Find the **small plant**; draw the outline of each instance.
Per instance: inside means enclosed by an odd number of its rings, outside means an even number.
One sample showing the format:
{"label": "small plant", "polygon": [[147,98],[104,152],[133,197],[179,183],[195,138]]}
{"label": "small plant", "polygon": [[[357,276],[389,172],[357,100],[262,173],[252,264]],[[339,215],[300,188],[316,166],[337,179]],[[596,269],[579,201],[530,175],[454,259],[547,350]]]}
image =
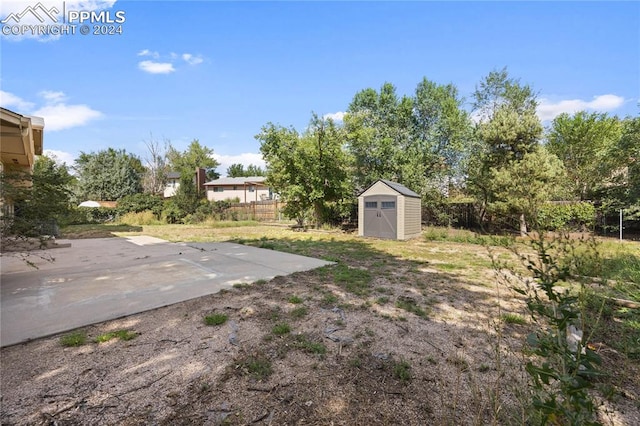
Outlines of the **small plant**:
{"label": "small plant", "polygon": [[131,340],[137,337],[138,333],[128,330],[118,330],[111,332],[105,333],[98,336],[94,339],[96,343],[102,343],[107,342],[115,338],[125,341]]}
{"label": "small plant", "polygon": [[376,299],[376,304],[380,305],[384,305],[384,304],[388,303],[389,299],[389,297],[385,296],[381,296]]}
{"label": "small plant", "polygon": [[301,304],[303,301],[303,299],[298,296],[294,295],[288,299],[288,300],[289,303],[294,304]]}
{"label": "small plant", "polygon": [[250,284],[246,283],[236,283],[232,285],[232,287],[241,290],[246,289],[250,287]]}
{"label": "small plant", "polygon": [[295,318],[296,319],[300,319],[304,317],[308,314],[308,308],[301,306],[291,311],[291,317]]}
{"label": "small plant", "polygon": [[221,325],[225,323],[228,320],[228,316],[226,314],[218,313],[214,313],[212,314],[204,317],[204,321],[206,325],[213,326]]}
{"label": "small plant", "polygon": [[311,341],[306,335],[302,334],[295,336],[295,346],[306,351],[307,352],[318,355],[324,355],[326,352],[326,347],[321,343]]}
{"label": "small plant", "polygon": [[274,335],[281,336],[285,335],[290,333],[291,329],[289,325],[286,323],[280,323],[278,324],[277,324],[273,327],[272,332]]}
{"label": "small plant", "polygon": [[393,376],[397,379],[404,383],[408,383],[412,380],[411,371],[411,365],[406,361],[400,361],[393,364]]}
{"label": "small plant", "polygon": [[338,302],[338,297],[335,295],[331,293],[328,293],[324,295],[322,302],[325,305],[332,305]]}
{"label": "small plant", "polygon": [[65,335],[60,338],[60,342],[62,346],[69,347],[77,347],[82,345],[86,343],[87,337],[85,331],[77,331],[72,333]]}
{"label": "small plant", "polygon": [[404,310],[408,312],[413,313],[418,316],[422,318],[427,318],[428,312],[418,306],[416,301],[410,298],[400,297],[396,302],[396,307]]}
{"label": "small plant", "polygon": [[507,313],[500,316],[501,320],[506,323],[509,324],[523,325],[526,324],[526,319],[522,316],[518,314],[512,313]]}
{"label": "small plant", "polygon": [[537,358],[526,363],[525,369],[530,377],[533,414],[540,417],[540,423],[587,425],[598,424],[596,420],[596,408],[589,391],[593,386],[590,380],[601,375],[599,370],[600,358],[587,344],[588,340],[577,330],[586,328],[582,320],[580,301],[584,298],[585,288],[581,281],[577,294],[570,288],[561,288],[560,284],[566,283],[574,276],[585,259],[599,259],[595,244],[588,245],[589,253],[576,253],[576,244],[567,237],[560,237],[549,240],[540,232],[538,238],[529,241],[535,255],[519,255],[522,262],[532,276],[533,282],[522,277],[519,284],[513,286],[514,290],[526,297],[527,307],[539,329],[526,338],[532,352]]}
{"label": "small plant", "polygon": [[252,355],[243,360],[242,365],[247,373],[258,380],[262,380],[266,378],[272,374],[272,368],[271,363],[265,356],[258,354],[256,355]]}

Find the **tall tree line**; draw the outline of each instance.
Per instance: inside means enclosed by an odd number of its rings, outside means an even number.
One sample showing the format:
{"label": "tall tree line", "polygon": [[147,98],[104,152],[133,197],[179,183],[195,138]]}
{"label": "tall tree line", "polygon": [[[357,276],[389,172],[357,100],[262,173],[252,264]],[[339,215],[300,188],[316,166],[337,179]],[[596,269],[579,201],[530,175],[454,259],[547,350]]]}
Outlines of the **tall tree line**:
{"label": "tall tree line", "polygon": [[[550,123],[546,131],[536,113],[537,95],[532,87],[510,76],[506,68],[492,71],[477,84],[469,112],[455,85],[437,83],[424,78],[411,96],[399,96],[394,85],[386,81],[378,90],[367,88],[356,93],[348,107],[342,125],[312,115],[310,124],[304,133],[268,123],[256,137],[267,164],[267,177],[274,190],[290,203],[291,216],[300,220],[306,216],[320,223],[328,217],[326,213],[339,204],[343,214],[356,195],[378,179],[389,179],[403,184],[421,195],[425,206],[442,201],[451,191],[473,199],[480,223],[504,225],[514,223],[523,233],[537,221],[539,208],[551,200],[586,200],[602,202],[605,206],[623,205],[630,210],[640,211],[638,151],[639,147],[639,118],[619,118],[600,113],[578,112],[572,115],[562,114]],[[333,157],[322,156],[330,146]]]}

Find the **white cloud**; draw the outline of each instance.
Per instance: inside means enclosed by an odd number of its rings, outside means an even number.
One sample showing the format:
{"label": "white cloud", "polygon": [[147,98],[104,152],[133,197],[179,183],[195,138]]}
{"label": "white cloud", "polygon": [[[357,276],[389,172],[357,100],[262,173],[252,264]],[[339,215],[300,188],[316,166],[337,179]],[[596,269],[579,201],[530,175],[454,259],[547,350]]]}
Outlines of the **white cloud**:
{"label": "white cloud", "polygon": [[[42,0],[35,1],[31,0],[11,0],[0,2],[0,20],[10,19],[6,25],[45,25],[49,24],[62,23],[63,15],[63,10],[92,11],[97,11],[111,9],[117,0]],[[6,35],[2,34],[2,39],[12,41],[20,41],[28,39],[44,42],[55,41],[61,38],[61,35],[40,35],[28,32],[18,35]],[[14,20],[16,15],[21,13],[28,8],[32,8],[25,14],[19,18],[19,23]],[[9,18],[14,13],[14,19]]]}
{"label": "white cloud", "polygon": [[541,98],[537,110],[537,114],[542,121],[548,121],[563,113],[571,114],[583,110],[592,110],[602,112],[608,112],[616,109],[623,105],[625,101],[623,97],[611,94],[606,94],[593,97],[592,101],[587,101],[579,99],[563,100],[553,102],[546,98]]}
{"label": "white cloud", "polygon": [[159,53],[154,51],[150,51],[149,49],[143,49],[142,51],[138,52],[137,56],[149,56],[157,59],[158,57],[159,59]]}
{"label": "white cloud", "polygon": [[183,55],[182,53],[182,59],[190,65],[197,65],[203,62],[203,58],[199,55],[195,56],[192,54],[188,53],[184,53]]}
{"label": "white cloud", "polygon": [[158,62],[146,60],[147,61],[142,61],[138,63],[138,66],[142,71],[153,74],[168,74],[176,71],[172,63],[164,62]]}
{"label": "white cloud", "polygon": [[52,91],[44,90],[46,91],[42,91],[38,94],[48,103],[60,103],[67,99],[64,93],[60,91]]}
{"label": "white cloud", "polygon": [[93,109],[86,105],[68,105],[61,103],[59,104],[47,105],[33,112],[33,115],[43,117],[45,121],[45,131],[56,131],[84,125],[90,121],[102,117],[102,113]]}
{"label": "white cloud", "polygon": [[345,113],[346,112],[339,111],[338,112],[326,114],[322,117],[325,119],[331,119],[337,122],[342,121],[343,121]]}
{"label": "white cloud", "polygon": [[68,105],[64,102],[67,98],[64,92],[58,91],[44,90],[39,92],[39,96],[44,100],[44,104],[36,109],[36,104],[24,100],[18,96],[8,92],[0,91],[0,104],[4,107],[14,110],[23,115],[29,115],[43,117],[45,121],[45,132],[50,131],[56,131],[84,125],[90,121],[102,117],[102,113],[86,105],[81,104],[75,105]]}
{"label": "white cloud", "polygon": [[13,110],[23,115],[26,111],[30,111],[34,107],[34,103],[25,100],[11,93],[0,90],[0,106]]}
{"label": "white cloud", "polygon": [[229,155],[213,154],[214,158],[221,164],[216,169],[221,175],[225,175],[228,168],[230,165],[238,163],[242,164],[246,167],[251,164],[252,164],[261,168],[264,169],[266,168],[266,164],[263,159],[261,154],[255,153],[244,153],[237,155]]}
{"label": "white cloud", "polygon": [[67,166],[71,166],[75,163],[76,156],[70,153],[64,151],[45,149],[43,152],[43,154],[55,160],[57,164],[66,164]]}
{"label": "white cloud", "polygon": [[[195,66],[204,62],[204,58],[200,55],[196,55],[189,53],[184,53],[180,55],[174,52],[170,52],[169,54],[162,55],[155,51],[145,49],[138,52],[137,56],[142,57],[151,57],[157,60],[146,60],[138,62],[138,68],[148,73],[155,74],[167,74],[175,72],[177,64],[181,59],[189,65]],[[158,60],[162,58],[162,62]]]}

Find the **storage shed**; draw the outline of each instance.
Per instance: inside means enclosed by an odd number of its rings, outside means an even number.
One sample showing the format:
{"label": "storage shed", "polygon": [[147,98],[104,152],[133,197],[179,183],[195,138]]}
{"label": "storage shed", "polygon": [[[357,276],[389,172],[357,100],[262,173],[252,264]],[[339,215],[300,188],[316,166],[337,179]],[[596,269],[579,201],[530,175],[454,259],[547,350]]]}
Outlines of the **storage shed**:
{"label": "storage shed", "polygon": [[405,240],[419,236],[421,232],[421,200],[419,195],[399,183],[383,180],[378,180],[358,196],[358,236]]}

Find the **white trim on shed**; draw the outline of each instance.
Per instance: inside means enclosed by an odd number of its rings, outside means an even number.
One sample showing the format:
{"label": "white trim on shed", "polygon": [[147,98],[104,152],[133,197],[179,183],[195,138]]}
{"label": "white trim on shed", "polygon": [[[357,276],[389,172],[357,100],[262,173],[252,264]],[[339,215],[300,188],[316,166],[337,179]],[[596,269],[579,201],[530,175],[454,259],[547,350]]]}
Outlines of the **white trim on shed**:
{"label": "white trim on shed", "polygon": [[358,236],[405,240],[419,236],[421,232],[421,200],[419,195],[399,183],[383,180],[378,180],[358,196]]}

